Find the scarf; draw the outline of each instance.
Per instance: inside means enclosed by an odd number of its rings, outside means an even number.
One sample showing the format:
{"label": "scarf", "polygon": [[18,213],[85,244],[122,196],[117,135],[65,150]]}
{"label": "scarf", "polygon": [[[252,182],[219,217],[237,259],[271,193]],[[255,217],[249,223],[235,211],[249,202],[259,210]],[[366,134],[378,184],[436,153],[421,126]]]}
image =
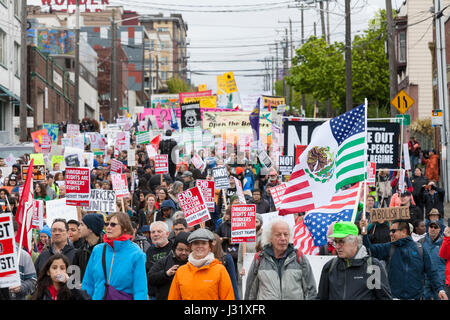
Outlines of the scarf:
{"label": "scarf", "polygon": [[213,253],[211,252],[203,258],[201,259],[196,259],[193,257],[193,253],[190,253],[189,256],[188,261],[193,265],[198,268],[200,268],[206,265],[209,265],[215,258]]}
{"label": "scarf", "polygon": [[57,300],[58,291],[54,286],[52,283],[51,285],[47,287],[48,290],[51,296],[52,300]]}
{"label": "scarf", "polygon": [[103,240],[104,242],[108,244],[113,248],[114,241],[124,241],[128,240],[132,238],[132,235],[126,234],[124,234],[115,239],[112,240],[108,238],[106,234],[105,233]]}

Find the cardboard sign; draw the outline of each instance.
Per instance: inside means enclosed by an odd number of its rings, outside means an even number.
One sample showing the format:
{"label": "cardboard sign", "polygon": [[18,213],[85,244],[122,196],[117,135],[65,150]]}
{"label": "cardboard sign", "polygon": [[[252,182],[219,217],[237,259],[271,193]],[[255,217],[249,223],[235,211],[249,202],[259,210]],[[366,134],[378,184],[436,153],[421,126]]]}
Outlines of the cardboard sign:
{"label": "cardboard sign", "polygon": [[[45,181],[46,179],[46,170],[45,165],[33,165],[33,181],[37,182],[40,181]],[[22,180],[25,181],[26,179],[27,174],[29,167],[29,165],[23,165],[21,166],[21,170]]]}
{"label": "cardboard sign", "polygon": [[130,195],[128,188],[126,174],[111,174],[111,178],[113,187],[114,192],[115,190],[116,196],[117,198],[124,197],[129,197]]}
{"label": "cardboard sign", "polygon": [[16,249],[14,231],[13,226],[12,213],[3,213],[0,218],[0,288],[6,288],[16,286],[20,286],[21,282],[19,270],[19,266],[17,262],[18,258],[18,253]]}
{"label": "cardboard sign", "polygon": [[287,187],[286,183],[283,183],[279,185],[271,188],[269,189],[276,208],[278,212],[280,210],[280,206],[286,189]]}
{"label": "cardboard sign", "polygon": [[94,189],[90,191],[89,206],[84,209],[89,212],[94,211],[94,212],[98,211],[106,213],[116,212],[116,195],[114,190],[104,190]]}
{"label": "cardboard sign", "polygon": [[206,203],[207,207],[210,212],[214,212],[215,196],[215,183],[214,181],[197,179],[195,182],[195,186],[199,188],[202,193]]}
{"label": "cardboard sign", "polygon": [[178,194],[177,197],[179,201],[180,206],[185,215],[185,218],[189,227],[192,227],[203,222],[210,220],[211,218],[202,193],[198,187],[194,187],[189,189]]}
{"label": "cardboard sign", "polygon": [[165,174],[169,173],[168,166],[168,155],[166,154],[155,155],[155,174]]}
{"label": "cardboard sign", "polygon": [[410,219],[409,211],[409,207],[403,207],[380,208],[373,209],[370,213],[370,220],[372,223],[375,222],[394,221],[392,220],[402,219],[406,220]]}
{"label": "cardboard sign", "polygon": [[212,173],[214,180],[216,189],[226,189],[230,188],[230,186],[227,167],[223,166],[219,166],[221,167],[216,167],[212,169]]}
{"label": "cardboard sign", "polygon": [[279,172],[283,175],[291,175],[294,167],[294,156],[279,156]]}
{"label": "cardboard sign", "polygon": [[123,165],[122,162],[115,159],[112,159],[111,162],[111,166],[110,171],[114,173],[118,173],[120,174],[122,173],[122,169]]}
{"label": "cardboard sign", "polygon": [[89,206],[90,188],[90,173],[89,168],[77,168],[67,167],[65,171],[66,191],[66,204],[69,206]]}
{"label": "cardboard sign", "polygon": [[66,198],[61,198],[63,199],[58,199],[46,201],[46,219],[47,225],[51,226],[54,220],[58,218],[62,218],[68,221],[72,219],[78,220],[77,208],[74,206],[70,206],[66,204]]}
{"label": "cardboard sign", "polygon": [[256,226],[255,222],[256,216],[256,208],[255,204],[239,204],[237,205],[232,205],[231,212],[231,233],[232,243],[251,242],[256,242]]}

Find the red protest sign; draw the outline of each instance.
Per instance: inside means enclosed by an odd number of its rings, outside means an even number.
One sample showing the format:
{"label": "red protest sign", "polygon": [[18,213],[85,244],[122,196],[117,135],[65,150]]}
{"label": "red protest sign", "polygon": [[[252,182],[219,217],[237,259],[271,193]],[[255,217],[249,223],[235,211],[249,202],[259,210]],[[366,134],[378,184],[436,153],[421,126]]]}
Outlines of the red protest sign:
{"label": "red protest sign", "polygon": [[367,162],[367,167],[368,165],[367,172],[367,182],[369,186],[374,186],[376,181],[376,163],[374,162]]}
{"label": "red protest sign", "polygon": [[111,162],[111,167],[110,171],[116,173],[120,174],[122,173],[122,169],[123,165],[122,162],[115,159],[112,159]]}
{"label": "red protest sign", "polygon": [[269,189],[273,199],[277,211],[279,211],[280,208],[279,207],[282,201],[283,196],[285,192],[286,186],[287,188],[286,183],[284,183],[277,186],[273,187]]}
{"label": "red protest sign", "polygon": [[0,262],[0,288],[5,288],[15,286],[20,286],[20,277],[16,246],[15,245],[15,238],[13,226],[12,213],[3,213],[0,219]]}
{"label": "red protest sign", "polygon": [[75,206],[89,206],[90,188],[90,173],[89,168],[82,168],[66,167],[65,174],[66,180],[66,205]]}
{"label": "red protest sign", "polygon": [[129,197],[130,195],[128,188],[127,182],[127,178],[126,174],[111,174],[111,178],[113,187],[114,192],[115,190],[116,196],[117,198],[124,197]]}
{"label": "red protest sign", "polygon": [[232,205],[231,212],[231,233],[232,243],[249,242],[256,242],[256,225],[255,221],[256,217],[256,208],[255,204],[239,204],[237,205]]}
{"label": "red protest sign", "polygon": [[203,222],[207,221],[211,219],[209,212],[206,206],[204,198],[202,193],[198,187],[194,187],[182,192],[177,195],[179,202],[181,208],[184,213],[186,221],[187,221],[188,227],[192,227]]}
{"label": "red protest sign", "polygon": [[168,155],[166,154],[159,154],[161,155],[156,155],[154,159],[155,163],[155,174],[165,174],[169,173],[168,168]]}
{"label": "red protest sign", "polygon": [[215,194],[215,185],[214,181],[197,179],[195,185],[195,186],[199,188],[203,195],[209,212],[214,212]]}

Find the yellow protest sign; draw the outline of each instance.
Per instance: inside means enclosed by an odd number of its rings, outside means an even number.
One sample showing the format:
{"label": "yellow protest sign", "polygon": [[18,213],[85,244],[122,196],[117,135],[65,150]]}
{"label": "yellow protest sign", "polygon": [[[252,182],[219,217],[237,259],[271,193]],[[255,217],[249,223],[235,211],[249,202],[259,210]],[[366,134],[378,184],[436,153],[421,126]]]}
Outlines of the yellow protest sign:
{"label": "yellow protest sign", "polygon": [[285,99],[284,97],[268,96],[263,96],[263,104],[265,108],[268,108],[270,105],[270,108],[275,108],[275,110],[278,105],[285,105]]}
{"label": "yellow protest sign", "polygon": [[229,94],[230,93],[236,92],[238,91],[233,72],[230,71],[222,75],[217,76],[217,80],[218,94],[225,93]]}
{"label": "yellow protest sign", "polygon": [[65,160],[63,155],[53,155],[51,159],[51,164],[53,169],[55,163],[64,163]]}
{"label": "yellow protest sign", "polygon": [[199,92],[203,91],[206,91],[207,89],[207,85],[205,84],[201,84],[198,86],[198,90]]}
{"label": "yellow protest sign", "polygon": [[191,103],[200,102],[200,108],[216,108],[217,106],[217,97],[215,96],[208,96],[204,97],[196,97],[186,98],[184,99],[184,103]]}
{"label": "yellow protest sign", "polygon": [[35,154],[30,154],[30,160],[33,159],[34,159],[34,165],[45,165],[44,158],[42,153],[33,153]]}

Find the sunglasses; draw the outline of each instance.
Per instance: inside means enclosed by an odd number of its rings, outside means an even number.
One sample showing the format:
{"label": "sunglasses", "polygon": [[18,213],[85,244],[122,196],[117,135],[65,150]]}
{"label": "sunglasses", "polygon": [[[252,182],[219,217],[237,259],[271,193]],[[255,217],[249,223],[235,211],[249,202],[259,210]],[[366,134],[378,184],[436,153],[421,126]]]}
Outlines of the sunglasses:
{"label": "sunglasses", "polygon": [[110,222],[106,222],[105,224],[105,228],[106,227],[110,226],[114,228],[115,227],[119,224],[118,223]]}
{"label": "sunglasses", "polygon": [[440,229],[440,227],[436,225],[430,225],[429,228],[438,229]]}

